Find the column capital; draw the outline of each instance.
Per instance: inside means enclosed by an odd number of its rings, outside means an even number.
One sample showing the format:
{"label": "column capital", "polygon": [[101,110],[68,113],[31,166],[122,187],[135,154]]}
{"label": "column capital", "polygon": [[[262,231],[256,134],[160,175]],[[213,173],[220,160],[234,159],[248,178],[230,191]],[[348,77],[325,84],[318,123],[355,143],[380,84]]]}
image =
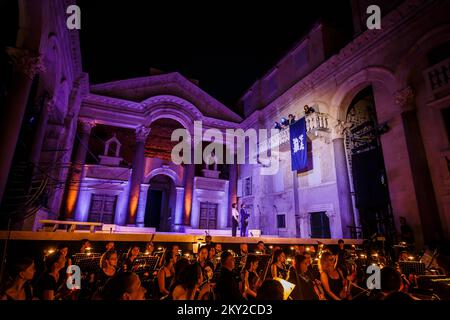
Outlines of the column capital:
{"label": "column capital", "polygon": [[139,142],[145,142],[149,134],[150,134],[151,128],[147,127],[148,126],[141,125],[136,128],[136,140]]}
{"label": "column capital", "polygon": [[90,133],[92,129],[96,124],[94,120],[83,119],[79,119],[79,126],[80,130],[84,133],[90,134]]}
{"label": "column capital", "polygon": [[333,126],[331,137],[332,140],[344,138],[344,136],[347,130],[352,127],[352,124],[350,122],[346,122],[341,120],[337,120]]}
{"label": "column capital", "polygon": [[415,95],[414,90],[409,86],[406,87],[400,90],[395,93],[395,103],[401,108],[402,112],[404,111],[408,111],[416,109],[415,108],[414,103],[414,99]]}
{"label": "column capital", "polygon": [[48,97],[45,102],[44,105],[44,107],[48,113],[52,113],[55,108],[56,102],[56,101],[55,97]]}
{"label": "column capital", "polygon": [[31,81],[37,73],[45,71],[45,67],[42,60],[42,56],[38,54],[32,52],[28,50],[12,47],[6,48],[6,53],[8,54],[14,69],[18,72],[22,73],[27,76]]}

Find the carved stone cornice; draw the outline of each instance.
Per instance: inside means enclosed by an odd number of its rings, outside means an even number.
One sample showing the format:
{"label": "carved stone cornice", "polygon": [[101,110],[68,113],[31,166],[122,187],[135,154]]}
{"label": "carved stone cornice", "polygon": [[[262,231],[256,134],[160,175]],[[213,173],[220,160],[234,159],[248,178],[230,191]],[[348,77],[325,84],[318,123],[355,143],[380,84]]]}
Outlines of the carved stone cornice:
{"label": "carved stone cornice", "polygon": [[344,138],[345,134],[346,133],[348,129],[352,127],[352,125],[351,123],[339,120],[338,120],[334,123],[333,127],[331,137],[332,140]]}
{"label": "carved stone cornice", "polygon": [[136,141],[140,142],[144,142],[148,139],[147,138],[151,131],[151,128],[147,127],[148,126],[141,125],[136,128]]}
{"label": "carved stone cornice", "polygon": [[406,111],[410,111],[415,109],[414,98],[414,93],[413,89],[409,86],[405,88],[396,92],[395,95],[395,103],[400,107],[403,112]]}
{"label": "carved stone cornice", "polygon": [[79,121],[79,127],[81,132],[89,135],[92,129],[96,124],[97,123],[93,120],[80,118]]}
{"label": "carved stone cornice", "polygon": [[32,52],[28,50],[17,48],[11,47],[7,47],[6,51],[9,56],[14,69],[17,73],[18,72],[25,74],[31,81],[37,73],[45,71],[45,67],[42,60],[42,56],[38,54]]}
{"label": "carved stone cornice", "polygon": [[[219,101],[208,94],[184,76],[177,72],[165,74],[117,81],[101,84],[91,86],[91,92],[100,96],[118,96],[114,94],[117,93],[131,90],[145,92],[146,88],[172,85],[177,88],[185,99],[193,102],[202,115],[211,117],[215,117],[220,114],[224,118],[231,122],[241,122],[242,118]],[[149,99],[139,102],[134,102],[134,107],[138,106],[141,108],[147,108],[149,104]],[[179,94],[171,93],[167,95],[177,96]],[[128,100],[127,98],[117,100]]]}

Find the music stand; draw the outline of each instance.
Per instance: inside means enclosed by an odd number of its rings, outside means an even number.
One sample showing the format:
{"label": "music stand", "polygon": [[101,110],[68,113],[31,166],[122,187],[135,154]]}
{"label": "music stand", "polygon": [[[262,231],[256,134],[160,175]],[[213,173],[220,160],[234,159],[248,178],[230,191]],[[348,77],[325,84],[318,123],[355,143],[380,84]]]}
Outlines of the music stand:
{"label": "music stand", "polygon": [[158,263],[160,258],[159,256],[141,256],[136,258],[133,262],[132,267],[131,269],[135,272],[147,272],[145,271],[152,272],[156,270],[157,270]]}
{"label": "music stand", "polygon": [[101,254],[97,253],[78,253],[73,256],[72,261],[73,259],[73,264],[79,266],[81,271],[83,272],[90,273],[96,272],[100,267],[100,262]]}
{"label": "music stand", "polygon": [[417,261],[401,261],[403,262],[399,262],[400,269],[401,269],[403,274],[407,275],[407,276],[411,274],[420,275],[425,275],[426,271],[426,268],[424,263]]}

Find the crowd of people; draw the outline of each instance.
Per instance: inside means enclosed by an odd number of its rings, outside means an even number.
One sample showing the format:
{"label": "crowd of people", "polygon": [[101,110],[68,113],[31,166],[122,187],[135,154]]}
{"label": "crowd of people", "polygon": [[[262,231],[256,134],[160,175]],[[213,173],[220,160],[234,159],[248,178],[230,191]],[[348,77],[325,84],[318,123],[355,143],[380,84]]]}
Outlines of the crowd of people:
{"label": "crowd of people", "polygon": [[[243,301],[270,300],[281,300],[286,298],[294,300],[348,300],[360,298],[390,300],[415,300],[408,292],[407,278],[396,268],[385,266],[381,269],[381,290],[368,290],[364,288],[365,275],[355,263],[349,263],[352,249],[346,249],[343,241],[339,239],[338,248],[335,252],[321,244],[314,246],[296,245],[285,251],[279,246],[266,247],[263,241],[258,242],[250,253],[248,243],[241,244],[237,253],[223,249],[221,244],[212,242],[210,236],[204,245],[200,246],[194,255],[181,253],[179,246],[175,244],[168,248],[156,250],[153,243],[148,243],[142,252],[139,245],[132,245],[123,255],[116,250],[114,242],[108,242],[105,246],[96,266],[93,270],[81,270],[81,288],[68,288],[67,279],[72,276],[68,271],[77,255],[69,256],[69,247],[61,244],[55,251],[46,254],[43,271],[37,272],[36,262],[28,258],[21,258],[11,263],[7,278],[1,283],[0,300],[141,300],[145,299]],[[92,244],[87,240],[83,240],[78,254],[94,257]],[[158,257],[151,269],[145,268],[139,260],[143,257]],[[287,282],[294,286],[287,290],[282,284]]]}

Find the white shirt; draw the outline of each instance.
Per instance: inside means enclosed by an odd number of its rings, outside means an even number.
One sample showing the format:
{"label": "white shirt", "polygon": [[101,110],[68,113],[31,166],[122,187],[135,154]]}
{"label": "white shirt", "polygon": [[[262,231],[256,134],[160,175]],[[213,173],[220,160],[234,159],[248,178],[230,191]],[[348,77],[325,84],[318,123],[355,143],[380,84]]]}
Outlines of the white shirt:
{"label": "white shirt", "polygon": [[239,221],[239,211],[235,208],[232,209],[232,214],[233,218],[237,221]]}

